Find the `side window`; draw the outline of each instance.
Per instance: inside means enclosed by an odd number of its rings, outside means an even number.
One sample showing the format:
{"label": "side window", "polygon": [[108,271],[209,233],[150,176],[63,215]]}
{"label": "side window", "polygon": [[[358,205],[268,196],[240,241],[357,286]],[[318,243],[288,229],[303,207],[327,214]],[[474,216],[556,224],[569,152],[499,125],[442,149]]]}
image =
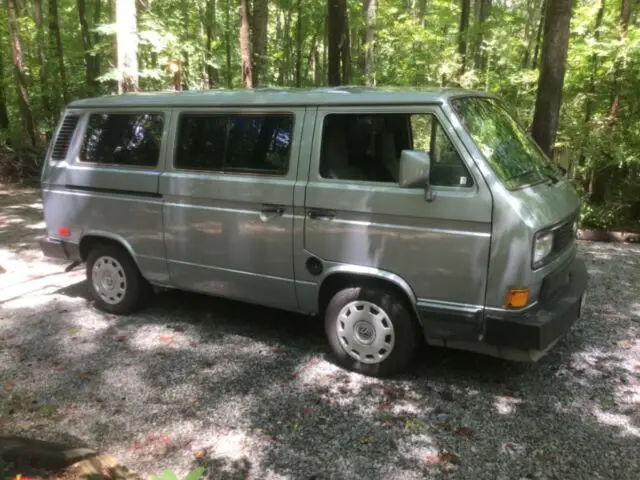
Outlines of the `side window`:
{"label": "side window", "polygon": [[80,161],[85,162],[116,165],[152,167],[156,166],[158,161],[163,129],[163,116],[159,114],[108,114],[94,114],[90,116],[80,156]]}
{"label": "side window", "polygon": [[398,181],[400,152],[404,149],[410,148],[410,127],[408,115],[400,114],[329,114],[324,121],[320,165],[320,173],[323,178],[360,181],[393,183]]}
{"label": "side window", "polygon": [[411,118],[412,149],[429,152],[431,157],[430,184],[436,186],[459,187],[469,187],[473,185],[473,180],[452,142],[435,116],[431,114],[413,114]]}
{"label": "side window", "polygon": [[218,171],[234,173],[252,173],[276,175],[285,175],[288,171],[294,116],[289,114],[251,115],[192,115],[186,114],[180,116],[180,131],[177,146],[175,164],[177,168]]}
{"label": "side window", "polygon": [[228,125],[227,116],[181,115],[179,123],[179,132],[175,160],[175,166],[180,169],[201,170],[221,170],[223,164]]}

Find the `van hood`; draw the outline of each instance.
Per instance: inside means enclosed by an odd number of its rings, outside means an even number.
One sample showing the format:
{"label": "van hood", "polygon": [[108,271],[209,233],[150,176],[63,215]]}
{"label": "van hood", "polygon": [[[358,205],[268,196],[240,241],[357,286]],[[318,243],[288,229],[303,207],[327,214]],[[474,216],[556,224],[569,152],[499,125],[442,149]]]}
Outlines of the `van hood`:
{"label": "van hood", "polygon": [[555,224],[576,213],[581,205],[579,196],[569,181],[565,179],[561,179],[556,183],[547,182],[511,192],[515,201],[520,204],[518,210],[523,217],[524,222],[535,231]]}

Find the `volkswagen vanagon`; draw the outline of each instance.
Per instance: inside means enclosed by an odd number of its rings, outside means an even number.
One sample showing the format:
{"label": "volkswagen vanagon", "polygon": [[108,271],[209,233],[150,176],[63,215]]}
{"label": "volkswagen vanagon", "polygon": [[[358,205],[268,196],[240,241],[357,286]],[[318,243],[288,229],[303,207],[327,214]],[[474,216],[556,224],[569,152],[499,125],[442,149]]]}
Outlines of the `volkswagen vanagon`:
{"label": "volkswagen vanagon", "polygon": [[340,88],[125,94],[74,101],[64,110],[44,163],[41,179],[46,235],[40,244],[45,255],[85,264],[90,294],[97,308],[115,314],[129,314],[142,306],[156,286],[188,290],[322,317],[332,354],[345,368],[380,376],[403,371],[422,344],[469,350],[518,361],[537,361],[559,340],[579,317],[588,275],[575,241],[580,204],[575,190],[495,95],[458,89],[410,90],[344,87]]}

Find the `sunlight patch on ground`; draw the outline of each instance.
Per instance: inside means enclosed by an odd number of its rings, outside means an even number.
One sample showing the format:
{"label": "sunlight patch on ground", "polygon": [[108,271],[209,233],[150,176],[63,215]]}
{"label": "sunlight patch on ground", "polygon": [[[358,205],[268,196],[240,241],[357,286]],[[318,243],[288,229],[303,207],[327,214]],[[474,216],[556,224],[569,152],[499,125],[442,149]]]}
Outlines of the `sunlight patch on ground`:
{"label": "sunlight patch on ground", "polygon": [[640,429],[632,424],[628,416],[626,415],[602,411],[599,407],[593,407],[592,413],[598,421],[606,425],[618,427],[623,436],[629,436],[640,437]]}
{"label": "sunlight patch on ground", "polygon": [[514,414],[517,410],[517,406],[522,403],[522,400],[520,399],[508,396],[496,396],[494,402],[494,406],[497,412],[502,415],[509,415]]}

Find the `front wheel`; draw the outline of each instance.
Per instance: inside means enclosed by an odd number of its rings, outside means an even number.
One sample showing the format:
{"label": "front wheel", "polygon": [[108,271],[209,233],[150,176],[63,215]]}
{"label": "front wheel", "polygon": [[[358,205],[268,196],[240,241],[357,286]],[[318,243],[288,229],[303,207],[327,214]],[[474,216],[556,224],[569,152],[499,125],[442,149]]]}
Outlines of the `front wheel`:
{"label": "front wheel", "polygon": [[128,253],[123,248],[113,245],[99,245],[90,252],[87,259],[86,273],[91,295],[97,308],[103,311],[114,314],[129,314],[139,309],[147,298],[151,291],[150,285],[142,276]]}
{"label": "front wheel", "polygon": [[404,298],[394,290],[383,285],[371,284],[364,284],[346,288],[337,292],[330,301],[325,312],[325,331],[334,355],[345,368],[372,376],[387,376],[404,371],[413,359],[420,344],[420,329]]}

